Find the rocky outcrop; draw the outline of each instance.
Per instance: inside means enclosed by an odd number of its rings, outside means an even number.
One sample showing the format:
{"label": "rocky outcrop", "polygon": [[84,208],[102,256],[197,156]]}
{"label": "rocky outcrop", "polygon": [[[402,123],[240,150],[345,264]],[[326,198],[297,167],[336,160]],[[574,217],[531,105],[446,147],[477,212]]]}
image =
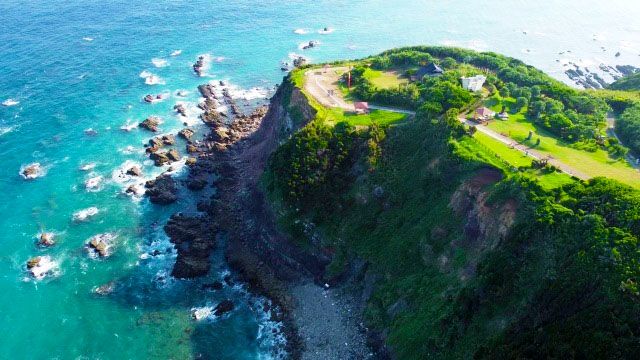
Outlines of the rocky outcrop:
{"label": "rocky outcrop", "polygon": [[230,300],[226,299],[221,302],[215,307],[214,312],[215,316],[220,316],[233,310],[235,307],[234,303]]}
{"label": "rocky outcrop", "polygon": [[202,76],[206,64],[205,63],[206,59],[205,56],[201,55],[201,57],[200,55],[195,63],[194,62],[193,68],[194,72],[199,76]]}
{"label": "rocky outcrop", "polygon": [[210,267],[210,255],[215,245],[215,235],[217,231],[215,223],[209,219],[201,217],[191,217],[180,214],[173,214],[164,228],[165,233],[170,237],[170,241],[175,244],[178,254],[177,259],[172,271],[172,276],[179,278],[192,278],[206,275],[209,271]]}
{"label": "rocky outcrop", "polygon": [[170,175],[165,174],[155,178],[157,179],[147,181],[145,185],[146,189],[146,195],[149,196],[151,202],[157,204],[165,205],[177,201],[177,189],[175,181]]}
{"label": "rocky outcrop", "polygon": [[146,129],[153,132],[157,132],[158,131],[158,127],[161,123],[161,119],[157,117],[153,116],[151,116],[139,124],[139,127]]}
{"label": "rocky outcrop", "polygon": [[38,237],[38,245],[42,247],[49,247],[55,245],[55,242],[54,237],[55,237],[54,233],[48,232],[42,232]]}
{"label": "rocky outcrop", "polygon": [[183,104],[175,104],[173,108],[175,112],[184,117],[186,117],[187,116],[186,109]]}
{"label": "rocky outcrop", "polygon": [[143,174],[141,169],[137,166],[133,166],[127,170],[126,173],[126,174],[130,176],[141,177]]}
{"label": "rocky outcrop", "polygon": [[190,141],[193,136],[195,133],[192,129],[188,128],[186,128],[179,131],[178,135],[186,140]]}
{"label": "rocky outcrop", "polygon": [[[448,206],[459,216],[465,220],[463,230],[466,240],[466,244],[461,244],[478,251],[494,248],[500,240],[504,239],[515,222],[518,205],[515,200],[509,200],[495,204],[488,204],[489,193],[485,190],[488,186],[496,183],[502,179],[502,174],[499,170],[491,168],[480,169],[477,174],[463,183],[453,194]],[[437,233],[443,229],[435,228],[431,237],[444,236]]]}
{"label": "rocky outcrop", "polygon": [[154,162],[155,166],[162,166],[180,160],[180,156],[177,150],[173,149],[167,151],[161,152],[153,152],[150,157]]}

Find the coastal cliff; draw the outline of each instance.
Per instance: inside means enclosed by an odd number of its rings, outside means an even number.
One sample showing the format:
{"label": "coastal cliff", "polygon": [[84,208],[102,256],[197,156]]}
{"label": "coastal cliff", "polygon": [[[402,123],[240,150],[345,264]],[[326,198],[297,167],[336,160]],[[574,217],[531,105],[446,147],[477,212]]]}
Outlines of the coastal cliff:
{"label": "coastal cliff", "polygon": [[[269,103],[248,116],[236,113],[230,122],[205,102],[203,118],[212,132],[198,148],[198,160],[192,164],[190,178],[210,179],[217,190],[210,200],[198,205],[205,215],[207,237],[167,227],[168,233],[190,236],[188,240],[173,239],[179,249],[174,275],[201,276],[207,272],[208,257],[218,238],[228,263],[253,290],[269,297],[284,311],[275,316],[285,324],[288,355],[295,359],[351,358],[410,359],[433,358],[468,358],[579,357],[591,352],[605,356],[607,347],[594,340],[629,326],[636,329],[635,283],[621,251],[630,256],[637,230],[626,212],[609,216],[610,209],[620,209],[620,202],[636,203],[637,192],[613,181],[599,178],[586,182],[571,178],[563,187],[549,188],[523,170],[514,168],[481,143],[457,119],[458,111],[434,114],[428,109],[388,124],[352,122],[346,114],[330,114],[306,94],[299,81],[304,68],[287,76]],[[634,347],[626,345],[635,335],[606,336],[608,344],[632,351]],[[201,88],[204,98],[217,96],[210,89]]]}

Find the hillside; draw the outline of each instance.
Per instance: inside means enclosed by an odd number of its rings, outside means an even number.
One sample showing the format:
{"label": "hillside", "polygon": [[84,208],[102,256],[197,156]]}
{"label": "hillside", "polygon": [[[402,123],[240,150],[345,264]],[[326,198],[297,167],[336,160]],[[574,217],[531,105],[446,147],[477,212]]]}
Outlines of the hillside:
{"label": "hillside", "polygon": [[621,78],[609,85],[609,89],[616,90],[621,90],[640,91],[640,72],[632,74]]}
{"label": "hillside", "polygon": [[[365,305],[364,317],[373,340],[379,340],[380,353],[403,359],[516,358],[632,358],[640,348],[640,306],[637,282],[640,275],[638,241],[640,234],[640,191],[601,176],[585,181],[570,177],[491,138],[458,121],[459,114],[487,101],[492,93],[520,105],[509,114],[523,114],[523,121],[544,130],[547,137],[561,139],[567,147],[590,153],[574,144],[592,144],[598,150],[615,157],[614,142],[590,141],[603,130],[602,119],[609,106],[597,97],[579,92],[518,61],[495,54],[456,49],[423,47],[395,50],[353,64],[355,89],[344,89],[344,96],[417,111],[415,115],[382,122],[392,116],[385,113],[363,119],[344,110],[325,107],[303,91],[306,69],[294,71],[284,83],[297,89],[295,102],[285,95],[281,104],[298,129],[274,151],[261,180],[281,229],[301,250],[330,261],[320,274],[321,282],[350,288]],[[368,71],[412,72],[424,62],[436,62],[445,69],[443,76],[407,84]],[[462,92],[457,77],[481,72],[487,75],[484,95]],[[363,64],[371,64],[371,70],[357,70]]]}

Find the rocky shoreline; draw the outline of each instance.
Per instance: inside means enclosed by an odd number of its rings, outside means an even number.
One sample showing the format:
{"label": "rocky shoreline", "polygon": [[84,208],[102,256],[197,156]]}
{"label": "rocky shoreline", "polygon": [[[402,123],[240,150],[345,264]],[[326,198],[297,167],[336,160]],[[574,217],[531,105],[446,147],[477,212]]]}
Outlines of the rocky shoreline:
{"label": "rocky shoreline", "polygon": [[[207,275],[210,269],[211,255],[217,245],[222,245],[225,259],[241,280],[247,283],[251,292],[267,296],[281,311],[272,312],[272,320],[282,322],[287,344],[285,350],[290,359],[371,358],[359,314],[358,301],[349,301],[323,286],[322,278],[330,257],[320,251],[301,250],[276,229],[276,218],[260,186],[260,178],[270,155],[282,140],[289,136],[294,129],[284,104],[284,100],[301,101],[303,96],[290,86],[280,86],[271,100],[270,106],[259,106],[248,115],[236,104],[225,84],[221,82],[201,85],[197,88],[205,100],[197,106],[203,111],[200,118],[209,130],[202,141],[192,141],[193,130],[182,130],[178,135],[187,140],[187,151],[191,157],[186,161],[189,171],[185,185],[194,192],[213,186],[216,191],[206,200],[197,204],[202,215],[174,214],[164,228],[171,241],[177,248],[177,259],[171,275],[180,278],[193,278]],[[161,176],[147,192],[151,192],[166,180]],[[303,112],[308,120],[314,117],[314,110],[305,108]],[[222,112],[223,107],[228,109],[228,113]],[[160,137],[158,145],[164,142]]]}

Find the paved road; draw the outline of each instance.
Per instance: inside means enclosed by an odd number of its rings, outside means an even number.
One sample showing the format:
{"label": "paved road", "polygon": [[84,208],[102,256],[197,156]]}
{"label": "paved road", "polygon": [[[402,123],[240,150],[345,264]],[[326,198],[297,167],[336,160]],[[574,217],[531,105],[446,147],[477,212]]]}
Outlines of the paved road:
{"label": "paved road", "polygon": [[563,172],[573,176],[575,176],[583,180],[587,180],[592,177],[580,172],[558,160],[550,157],[526,146],[518,143],[514,140],[495,131],[490,129],[484,125],[480,125],[467,119],[463,116],[459,116],[459,120],[465,124],[471,126],[475,126],[477,130],[525,154],[525,155],[537,160],[548,158],[548,163],[558,168]]}
{"label": "paved road", "polygon": [[[305,74],[306,79],[304,87],[306,92],[310,94],[323,105],[329,107],[338,107],[350,111],[354,111],[354,105],[344,100],[338,86],[339,77],[349,69],[346,67],[332,67],[334,68],[309,70]],[[561,171],[584,180],[591,178],[591,177],[572,168],[556,159],[552,158],[526,146],[518,143],[512,139],[502,135],[486,127],[467,120],[462,114],[458,119],[463,123],[470,126],[476,126],[477,130],[513,148],[534,159],[540,159],[547,158],[549,163],[560,169]],[[415,112],[403,109],[370,105],[371,109],[383,110],[411,115],[415,115]]]}

